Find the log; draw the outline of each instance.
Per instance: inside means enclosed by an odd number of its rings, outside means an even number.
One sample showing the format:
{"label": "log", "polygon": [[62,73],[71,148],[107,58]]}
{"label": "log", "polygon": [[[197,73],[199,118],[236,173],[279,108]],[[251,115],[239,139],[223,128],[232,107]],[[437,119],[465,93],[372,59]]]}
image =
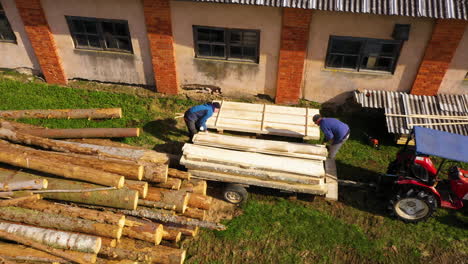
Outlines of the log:
{"label": "log", "polygon": [[159,183],[153,184],[154,187],[170,189],[175,190],[179,190],[181,186],[182,182],[182,180],[181,179],[168,177],[166,182],[164,183]]}
{"label": "log", "polygon": [[137,191],[140,198],[144,198],[147,196],[148,188],[148,183],[144,181],[125,180],[125,182],[124,186],[129,189]]}
{"label": "log", "polygon": [[11,191],[9,192],[0,192],[0,198],[17,198],[31,196],[35,194],[30,191]]}
{"label": "log", "polygon": [[173,229],[169,229],[165,227],[164,226],[163,235],[162,239],[165,240],[172,241],[176,243],[180,241],[182,236],[182,234],[180,231]]}
{"label": "log", "polygon": [[186,251],[182,249],[176,249],[169,247],[158,245],[155,246],[148,242],[137,240],[122,238],[115,249],[110,252],[106,252],[102,255],[105,255],[115,259],[129,259],[142,261],[142,259],[152,259],[152,263],[165,264],[179,264],[183,263],[185,259]]}
{"label": "log", "polygon": [[173,177],[171,178],[176,178],[184,180],[190,180],[191,176],[189,172],[178,170],[173,168],[169,168],[168,171],[168,176]]}
{"label": "log", "polygon": [[44,127],[24,123],[16,122],[15,121],[2,119],[0,117],[0,127],[3,127],[12,130],[32,129],[43,129]]}
{"label": "log", "polygon": [[81,180],[118,188],[122,188],[124,183],[124,177],[120,175],[109,173],[86,167],[74,165],[69,163],[65,163],[55,160],[39,157],[17,150],[13,149],[7,145],[0,143],[0,161],[11,165],[31,169],[56,175],[66,178]]}
{"label": "log", "polygon": [[213,199],[212,197],[200,194],[193,193],[192,195],[191,193],[188,203],[188,207],[192,208],[196,208],[200,209],[209,210]]}
{"label": "log", "polygon": [[18,150],[23,151],[35,156],[48,159],[54,159],[58,161],[65,162],[81,166],[88,167],[108,172],[122,175],[129,179],[141,180],[143,176],[144,170],[143,166],[139,165],[135,162],[127,161],[121,161],[116,159],[96,156],[82,155],[78,154],[58,152],[46,151],[37,150],[32,148],[11,144],[5,143],[9,146]]}
{"label": "log", "polygon": [[168,204],[160,201],[151,201],[139,199],[138,201],[138,205],[147,207],[164,209],[167,210],[171,210],[175,211],[176,209],[176,205],[172,204]]}
{"label": "log", "polygon": [[72,251],[68,250],[58,249],[36,242],[30,240],[23,237],[0,230],[0,238],[12,241],[46,252],[59,257],[76,262],[82,264],[95,263],[97,257],[95,254]]}
{"label": "log", "polygon": [[19,222],[46,228],[51,228],[65,231],[76,232],[94,235],[119,239],[121,237],[123,228],[114,225],[104,224],[85,219],[80,219],[68,216],[55,214],[51,214],[29,209],[16,207],[0,207],[0,219],[8,221]]}
{"label": "log", "polygon": [[119,227],[123,227],[125,223],[125,215],[106,211],[101,211],[78,207],[76,206],[68,205],[41,200],[38,201],[23,203],[18,206],[24,208],[25,208],[51,214],[65,215],[71,217],[85,219],[95,221],[99,223],[107,224],[111,225],[115,225]]}
{"label": "log", "polygon": [[101,247],[101,238],[93,236],[86,235],[53,230],[18,224],[3,222],[0,221],[0,230],[23,237],[30,240],[52,247],[56,248],[83,252],[97,254]]}
{"label": "log", "polygon": [[186,236],[190,237],[194,237],[197,236],[198,233],[200,228],[198,226],[194,226],[180,225],[167,224],[165,227],[165,231],[166,230],[176,231],[181,233]]}
{"label": "log", "polygon": [[40,137],[49,138],[59,139],[78,138],[104,138],[135,137],[139,137],[139,128],[90,128],[68,129],[51,129],[37,128],[35,129],[24,129],[18,130],[19,132]]}
{"label": "log", "polygon": [[190,170],[191,174],[195,177],[216,181],[228,182],[240,184],[251,185],[270,188],[289,191],[294,192],[314,194],[319,195],[323,195],[327,193],[327,189],[325,184],[314,185],[306,184],[290,184],[288,183],[270,180],[271,181],[266,181],[255,178],[248,177],[228,174],[226,173],[216,173],[207,171],[195,170]]}
{"label": "log", "polygon": [[8,200],[0,200],[0,207],[14,206],[18,206],[25,203],[36,201],[42,198],[37,194],[34,195],[32,195],[23,197],[15,198]]}
{"label": "log", "polygon": [[149,162],[141,161],[137,162],[144,167],[144,171],[143,180],[148,182],[157,183],[163,183],[167,181],[168,165],[166,164],[157,164]]}
{"label": "log", "polygon": [[35,249],[18,244],[13,244],[0,241],[0,258],[2,258],[13,261],[26,262],[38,262],[43,263],[41,262],[50,263],[69,263],[69,261],[51,254]]}
{"label": "log", "polygon": [[206,211],[201,209],[194,208],[190,208],[188,207],[184,213],[181,215],[192,218],[201,220],[205,220],[206,216]]}
{"label": "log", "polygon": [[37,180],[19,181],[12,181],[0,182],[0,191],[4,192],[5,191],[25,190],[29,190],[46,189],[48,184],[47,180],[43,179],[35,179]]}
{"label": "log", "polygon": [[128,217],[123,231],[123,235],[131,238],[136,239],[147,241],[152,243],[156,245],[159,245],[163,237],[164,230],[162,224],[155,223],[151,221],[141,219],[133,217]]}
{"label": "log", "polygon": [[[67,201],[88,204],[134,210],[138,204],[138,192],[134,190],[130,190],[126,188],[123,188],[118,190],[108,190],[73,193],[43,193],[42,196],[47,199]],[[97,185],[48,177],[44,177],[24,172],[14,172],[0,167],[0,182],[10,177],[15,180],[47,179],[48,183],[48,190],[83,190],[97,188],[101,186]],[[12,174],[15,173],[13,177],[11,177]]]}
{"label": "log", "polygon": [[188,160],[184,157],[180,160],[183,165],[190,170],[208,171],[216,173],[226,173],[239,176],[240,177],[244,176],[268,181],[271,180],[289,183],[314,184],[324,184],[324,179],[320,177],[315,177],[290,173],[282,172],[269,171],[253,169],[248,169],[240,168],[236,166],[232,166],[207,162],[198,161],[194,160]]}
{"label": "log", "polygon": [[112,247],[116,247],[117,243],[118,243],[117,239],[113,239],[104,237],[102,237],[101,236],[102,246]]}
{"label": "log", "polygon": [[190,198],[190,193],[173,191],[159,188],[149,187],[148,190],[148,194],[145,200],[158,202],[162,202],[168,204],[172,204],[176,205],[176,210],[178,213],[182,213],[186,210],[189,198]]}
{"label": "log", "polygon": [[101,258],[97,258],[96,263],[97,264],[139,264],[140,262],[132,260],[110,260]]}
{"label": "log", "polygon": [[6,110],[0,111],[0,117],[3,118],[13,119],[28,118],[32,118],[47,119],[51,118],[66,119],[95,119],[118,118],[122,118],[122,112],[121,108],[97,108],[95,109],[42,109],[20,110]]}
{"label": "log", "polygon": [[199,194],[206,195],[207,189],[207,182],[204,180],[196,179],[192,179],[187,181],[185,179],[182,183],[182,185],[179,191],[185,191],[187,192]]}

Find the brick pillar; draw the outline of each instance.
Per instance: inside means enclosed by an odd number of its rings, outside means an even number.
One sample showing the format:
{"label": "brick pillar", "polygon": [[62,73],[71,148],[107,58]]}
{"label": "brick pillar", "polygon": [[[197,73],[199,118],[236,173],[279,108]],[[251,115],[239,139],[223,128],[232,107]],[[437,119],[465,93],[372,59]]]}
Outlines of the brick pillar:
{"label": "brick pillar", "polygon": [[281,42],[279,58],[276,95],[275,102],[281,104],[293,104],[298,103],[301,92],[301,87],[303,75],[304,61],[305,63],[309,31],[309,26],[311,19],[312,11],[310,10],[295,8],[283,8],[282,26],[281,35]]}
{"label": "brick pillar", "polygon": [[460,41],[463,36],[467,22],[459,20],[454,20],[438,19],[435,24],[431,39],[427,45],[423,59],[419,68],[418,73],[411,89],[411,94],[418,95],[436,95],[439,89],[441,83],[457,48]]}
{"label": "brick pillar", "polygon": [[143,0],[143,3],[145,19],[152,58],[153,71],[154,71],[156,86],[158,92],[170,94],[178,94],[178,87],[176,71],[175,54],[173,44],[173,38],[171,24],[170,0]]}
{"label": "brick pillar", "polygon": [[49,83],[58,84],[67,85],[67,80],[57,49],[54,38],[47,22],[40,0],[16,0],[17,8],[25,26],[25,30],[27,34],[46,80]]}

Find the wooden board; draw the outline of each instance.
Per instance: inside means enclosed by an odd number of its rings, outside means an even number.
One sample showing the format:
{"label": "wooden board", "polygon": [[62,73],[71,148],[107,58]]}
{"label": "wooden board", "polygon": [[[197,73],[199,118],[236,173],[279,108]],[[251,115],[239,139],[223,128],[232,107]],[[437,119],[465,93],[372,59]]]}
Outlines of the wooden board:
{"label": "wooden board", "polygon": [[320,185],[298,184],[288,184],[283,182],[279,182],[270,180],[264,180],[242,176],[243,177],[224,173],[218,173],[206,171],[196,170],[189,170],[190,173],[195,177],[207,180],[219,181],[226,182],[244,184],[270,188],[290,191],[294,192],[314,194],[319,195],[323,195],[327,193],[327,189],[326,185]]}
{"label": "wooden board", "polygon": [[197,161],[206,161],[226,165],[261,170],[299,174],[314,177],[323,177],[325,174],[324,166],[322,161],[301,159],[288,157],[275,156],[257,153],[246,152],[223,149],[189,144],[185,144],[183,148],[183,154],[187,159]]}
{"label": "wooden board", "polygon": [[296,143],[281,141],[265,140],[241,137],[216,134],[212,133],[199,133],[194,136],[193,140],[194,144],[199,145],[236,150],[260,153],[281,156],[285,156],[308,159],[319,160],[325,160],[328,154],[324,145],[319,145],[300,143]]}
{"label": "wooden board", "polygon": [[334,159],[328,159],[323,163],[325,163],[325,167],[326,173],[325,180],[327,188],[326,200],[327,199],[337,201],[338,199],[338,180],[337,175],[336,164]]}
{"label": "wooden board", "polygon": [[207,127],[212,129],[245,132],[260,134],[266,134],[290,137],[296,137],[310,139],[319,139],[320,135],[319,127],[312,122],[312,117],[320,111],[317,109],[282,106],[259,104],[242,103],[234,102],[222,101],[220,111],[207,120]]}

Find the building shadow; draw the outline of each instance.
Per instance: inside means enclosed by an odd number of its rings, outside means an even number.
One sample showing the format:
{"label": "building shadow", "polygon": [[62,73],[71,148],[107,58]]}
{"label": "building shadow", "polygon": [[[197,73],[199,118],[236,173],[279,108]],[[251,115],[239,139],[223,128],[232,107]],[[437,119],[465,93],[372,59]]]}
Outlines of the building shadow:
{"label": "building shadow", "polygon": [[185,129],[181,129],[177,127],[177,120],[170,118],[160,119],[148,122],[144,125],[143,130],[158,139],[166,143],[156,145],[154,148],[155,151],[176,154],[182,153],[182,148],[185,142],[179,140],[182,138],[186,138],[188,140],[187,132]]}

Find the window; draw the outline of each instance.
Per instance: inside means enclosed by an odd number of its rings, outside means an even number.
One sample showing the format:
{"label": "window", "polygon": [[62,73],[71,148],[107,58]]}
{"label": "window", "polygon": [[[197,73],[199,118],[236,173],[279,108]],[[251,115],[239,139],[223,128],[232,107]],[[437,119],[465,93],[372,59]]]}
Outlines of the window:
{"label": "window", "polygon": [[197,26],[193,26],[195,50],[196,57],[221,59],[228,60],[249,61],[258,63],[259,53],[258,51],[259,47],[259,31],[255,30],[232,29]]}
{"label": "window", "polygon": [[16,43],[16,37],[12,30],[10,25],[8,21],[2,6],[0,2],[0,42],[11,42]]}
{"label": "window", "polygon": [[81,49],[106,50],[106,51],[133,52],[132,48],[130,35],[127,21],[121,20],[98,19],[94,18],[74,17],[67,16],[66,17],[73,40],[76,48]]}
{"label": "window", "polygon": [[363,71],[367,70],[372,71],[383,71],[393,73],[402,45],[402,41],[364,38],[345,37],[335,36],[330,36],[326,62],[326,68],[339,68],[350,69],[358,71]]}

